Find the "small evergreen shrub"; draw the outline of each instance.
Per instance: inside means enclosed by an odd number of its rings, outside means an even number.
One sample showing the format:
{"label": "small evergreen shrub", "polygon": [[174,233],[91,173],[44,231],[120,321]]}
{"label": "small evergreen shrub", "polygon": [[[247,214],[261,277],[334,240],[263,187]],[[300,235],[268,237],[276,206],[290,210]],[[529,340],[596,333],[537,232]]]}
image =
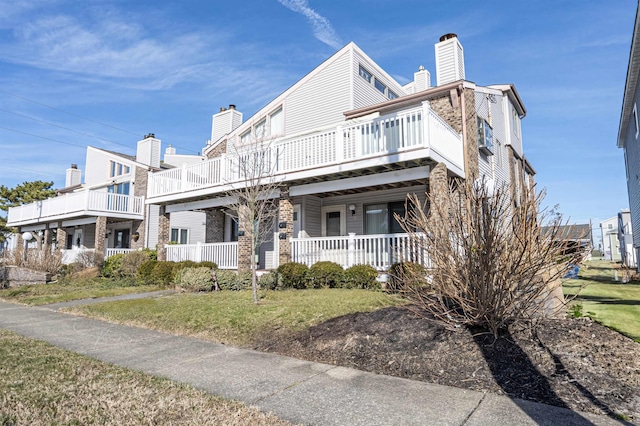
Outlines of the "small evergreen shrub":
{"label": "small evergreen shrub", "polygon": [[271,271],[262,275],[259,279],[259,288],[267,290],[276,290],[278,287],[278,273],[275,271]]}
{"label": "small evergreen shrub", "polygon": [[386,290],[392,292],[399,292],[405,287],[411,287],[423,285],[423,278],[426,273],[426,269],[420,264],[412,262],[399,262],[391,265],[388,272],[388,279],[386,287]]}
{"label": "small evergreen shrub", "polygon": [[102,276],[109,278],[120,278],[120,272],[122,265],[124,254],[120,253],[115,255],[108,257],[105,261],[102,268]]}
{"label": "small evergreen shrub", "polygon": [[187,267],[179,270],[176,275],[175,282],[176,286],[188,291],[200,292],[201,291],[211,291],[213,288],[213,282],[211,272],[211,268],[205,267]]}
{"label": "small evergreen shrub", "polygon": [[217,270],[218,269],[218,265],[214,262],[210,261],[202,261],[198,263],[197,266],[202,267],[208,267],[209,269],[213,269]]}
{"label": "small evergreen shrub", "polygon": [[252,288],[252,272],[250,271],[243,271],[239,273],[238,274],[236,278],[235,290],[247,290]]}
{"label": "small evergreen shrub", "polygon": [[376,269],[369,265],[360,264],[352,266],[346,270],[344,274],[343,287],[348,288],[362,289],[377,290],[381,288],[381,283],[377,279],[378,274]]}
{"label": "small evergreen shrub", "polygon": [[151,283],[166,286],[170,285],[174,280],[174,274],[175,264],[174,262],[158,261],[155,265],[151,274]]}
{"label": "small evergreen shrub", "polygon": [[344,271],[342,267],[336,263],[328,261],[322,261],[314,264],[310,267],[307,276],[311,287],[316,288],[332,288],[339,287],[343,281]]}
{"label": "small evergreen shrub", "polygon": [[218,270],[216,273],[217,279],[221,290],[236,290],[237,275],[234,271],[224,270]]}
{"label": "small evergreen shrub", "polygon": [[304,264],[293,262],[289,262],[279,266],[277,270],[282,288],[289,288],[302,289],[307,288],[307,275],[309,268]]}
{"label": "small evergreen shrub", "polygon": [[153,271],[158,261],[153,259],[149,259],[141,264],[138,269],[136,275],[138,281],[143,284],[152,284],[152,277]]}

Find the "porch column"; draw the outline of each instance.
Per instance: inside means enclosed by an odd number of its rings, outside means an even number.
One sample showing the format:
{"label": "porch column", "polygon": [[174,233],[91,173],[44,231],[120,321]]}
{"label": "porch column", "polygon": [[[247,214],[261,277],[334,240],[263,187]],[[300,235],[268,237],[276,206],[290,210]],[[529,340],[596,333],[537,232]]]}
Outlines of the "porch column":
{"label": "porch column", "polygon": [[[24,239],[23,241],[22,235],[23,231],[19,228],[18,227],[17,237],[17,241],[15,249],[17,253],[22,253],[24,250]],[[19,259],[17,258],[22,259],[22,255],[21,254],[18,256],[14,256],[14,258]]]}
{"label": "porch column", "polygon": [[250,232],[246,230],[252,230],[253,224],[247,218],[247,214],[243,214],[242,210],[246,207],[241,207],[238,215],[239,225],[239,234],[245,233],[238,236],[238,272],[252,269],[251,268],[251,263],[254,258],[254,256]]}
{"label": "porch column", "polygon": [[44,252],[48,254],[51,253],[52,237],[52,231],[50,227],[50,224],[46,224],[43,236],[43,240],[44,244],[43,246]]}
{"label": "porch column", "polygon": [[159,261],[167,261],[167,255],[165,245],[169,243],[170,239],[170,213],[166,213],[166,206],[162,205],[164,206],[160,206],[158,225],[158,236],[157,253],[157,257]]}
{"label": "porch column", "polygon": [[99,216],[96,218],[95,235],[95,252],[96,260],[103,260],[105,252],[105,239],[106,231],[107,217],[103,216]]}
{"label": "porch column", "polygon": [[207,243],[224,242],[224,212],[219,209],[211,209],[205,211],[206,217],[205,238],[205,242]]}
{"label": "porch column", "polygon": [[62,224],[62,222],[58,222],[57,225],[56,236],[57,244],[57,248],[58,250],[62,250],[66,248],[67,234],[67,232],[63,229]]}
{"label": "porch column", "polygon": [[[293,205],[290,198],[288,189],[281,191],[279,202],[278,221],[278,227],[280,235],[285,234],[287,239],[279,239],[279,264],[283,264],[292,261],[292,244],[290,239],[293,237]],[[281,224],[285,224],[284,228],[280,228]]]}
{"label": "porch column", "polygon": [[[130,248],[133,249],[140,249],[144,248],[145,244],[145,220],[134,220],[132,224],[132,234]],[[133,237],[136,233],[138,236],[137,240]]]}
{"label": "porch column", "polygon": [[430,171],[429,178],[429,197],[431,204],[429,216],[432,226],[438,226],[447,218],[440,217],[438,211],[442,212],[442,214],[445,214],[447,195],[449,190],[449,186],[447,174],[447,169],[445,163],[439,163]]}

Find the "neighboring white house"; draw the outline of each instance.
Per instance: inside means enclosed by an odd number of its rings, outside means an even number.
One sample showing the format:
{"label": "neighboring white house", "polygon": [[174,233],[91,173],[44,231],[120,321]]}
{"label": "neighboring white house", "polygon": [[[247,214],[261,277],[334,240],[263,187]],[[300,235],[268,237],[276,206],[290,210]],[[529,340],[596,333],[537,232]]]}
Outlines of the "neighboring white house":
{"label": "neighboring white house", "polygon": [[621,263],[625,266],[631,268],[637,268],[637,263],[636,252],[633,247],[633,234],[631,216],[629,209],[624,209],[619,212],[617,217],[618,219],[617,227],[618,231],[618,240],[620,249]]}
{"label": "neighboring white house", "polygon": [[621,259],[620,243],[618,237],[618,216],[615,216],[600,222],[600,226],[603,248],[603,253],[605,260],[620,261]]}
{"label": "neighboring white house", "polygon": [[[640,229],[640,119],[639,115],[640,101],[640,87],[639,83],[640,73],[640,17],[637,10],[632,39],[621,113],[617,142],[618,147],[624,149],[624,155],[629,203],[632,228]],[[640,253],[640,233],[636,233],[632,238],[634,254],[633,258],[637,260]],[[628,244],[626,238],[624,243]]]}
{"label": "neighboring white house", "polygon": [[[75,261],[80,252],[92,251],[108,255],[146,247],[155,248],[157,241],[158,207],[144,204],[144,198],[146,194],[148,172],[171,167],[177,167],[203,160],[202,156],[177,156],[173,148],[168,148],[167,152],[172,164],[161,164],[160,157],[161,141],[151,133],[138,142],[136,157],[91,146],[87,147],[84,180],[80,169],[73,163],[66,173],[65,187],[58,191],[57,197],[16,207],[9,208],[7,225],[19,228],[18,241],[22,232],[30,231],[39,242],[37,246],[58,248],[63,251],[66,264]],[[187,215],[175,218],[176,242],[193,243],[204,240],[203,213],[191,212]]]}
{"label": "neighboring white house", "polygon": [[401,258],[409,240],[393,214],[404,214],[407,193],[417,193],[424,202],[426,192],[443,191],[452,177],[475,179],[483,177],[511,185],[514,195],[533,182],[534,171],[524,155],[520,122],[526,111],[514,85],[480,86],[465,79],[463,48],[456,35],[447,33],[435,46],[437,86],[432,87],[429,72],[418,66],[412,82],[402,86],[353,43],[349,43],[245,121],[236,107],[222,108],[213,116],[211,138],[203,150],[206,161],[176,169],[150,173],[146,204],[161,206],[161,217],[163,224],[184,212],[202,211],[206,218],[206,243],[195,247],[165,245],[171,236],[165,225],[159,224],[159,257],[168,259],[203,258],[247,269],[253,257],[246,237],[237,232],[250,224],[235,224],[227,192],[245,181],[237,166],[244,156],[261,156],[272,166],[271,179],[281,184],[276,197],[279,204],[279,214],[273,240],[262,245],[258,254],[260,267],[273,269],[279,262],[296,261],[310,265],[321,260],[335,261],[345,267],[358,263],[366,263],[382,270]]}

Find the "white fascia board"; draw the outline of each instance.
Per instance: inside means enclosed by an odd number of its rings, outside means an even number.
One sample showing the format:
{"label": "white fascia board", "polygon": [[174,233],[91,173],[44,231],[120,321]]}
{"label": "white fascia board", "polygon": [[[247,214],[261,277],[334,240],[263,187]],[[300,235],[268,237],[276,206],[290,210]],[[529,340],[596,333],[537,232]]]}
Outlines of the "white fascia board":
{"label": "white fascia board", "polygon": [[430,171],[429,166],[423,166],[414,168],[388,172],[350,178],[340,179],[332,181],[322,182],[290,187],[289,192],[290,196],[294,196],[311,195],[319,193],[330,192],[358,188],[363,188],[371,186],[400,182],[408,180],[425,179],[429,177]]}
{"label": "white fascia board", "polygon": [[[223,196],[225,197],[220,197],[183,203],[168,205],[166,207],[166,212],[170,213],[186,211],[192,211],[212,208],[223,207],[236,204],[238,200],[236,196]],[[271,194],[269,198],[280,198],[280,189]]]}
{"label": "white fascia board", "polygon": [[97,218],[95,217],[90,217],[86,218],[78,219],[62,221],[62,226],[64,227],[77,226],[96,223]]}
{"label": "white fascia board", "polygon": [[46,229],[46,228],[45,224],[38,224],[40,225],[21,226],[20,229],[21,232],[32,231],[38,231]]}

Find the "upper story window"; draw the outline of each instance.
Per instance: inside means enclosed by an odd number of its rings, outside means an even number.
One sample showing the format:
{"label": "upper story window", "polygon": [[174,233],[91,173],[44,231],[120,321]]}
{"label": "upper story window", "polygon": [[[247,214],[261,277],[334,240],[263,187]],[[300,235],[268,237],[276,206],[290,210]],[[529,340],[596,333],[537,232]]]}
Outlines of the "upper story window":
{"label": "upper story window", "polygon": [[371,83],[372,81],[372,74],[360,65],[359,70],[359,75],[363,78],[368,82]]}
{"label": "upper story window", "polygon": [[121,163],[110,161],[110,168],[109,177],[114,177],[119,176],[130,173],[130,167]]}
{"label": "upper story window", "polygon": [[389,99],[395,99],[399,97],[396,93],[391,90],[381,81],[377,78],[373,76],[370,72],[361,65],[359,67],[359,75],[370,84],[373,83],[374,87],[382,93]]}
{"label": "upper story window", "polygon": [[254,140],[261,141],[267,137],[274,137],[282,135],[284,134],[283,112],[282,105],[275,110],[257,122],[249,129],[240,135],[240,145],[250,145]]}
{"label": "upper story window", "polygon": [[263,139],[266,135],[266,119],[267,118],[263,119],[254,126],[254,132],[256,139]]}
{"label": "upper story window", "polygon": [[511,114],[512,122],[512,130],[515,135],[519,138],[521,138],[521,134],[520,119],[519,115],[515,108],[512,108],[512,116]]}
{"label": "upper story window", "polygon": [[106,190],[110,193],[113,193],[125,195],[129,195],[130,189],[130,184],[129,182],[126,182],[122,183],[108,186]]}
{"label": "upper story window", "polygon": [[282,107],[279,107],[278,109],[269,115],[269,134],[272,136],[280,135],[284,133],[283,118]]}

